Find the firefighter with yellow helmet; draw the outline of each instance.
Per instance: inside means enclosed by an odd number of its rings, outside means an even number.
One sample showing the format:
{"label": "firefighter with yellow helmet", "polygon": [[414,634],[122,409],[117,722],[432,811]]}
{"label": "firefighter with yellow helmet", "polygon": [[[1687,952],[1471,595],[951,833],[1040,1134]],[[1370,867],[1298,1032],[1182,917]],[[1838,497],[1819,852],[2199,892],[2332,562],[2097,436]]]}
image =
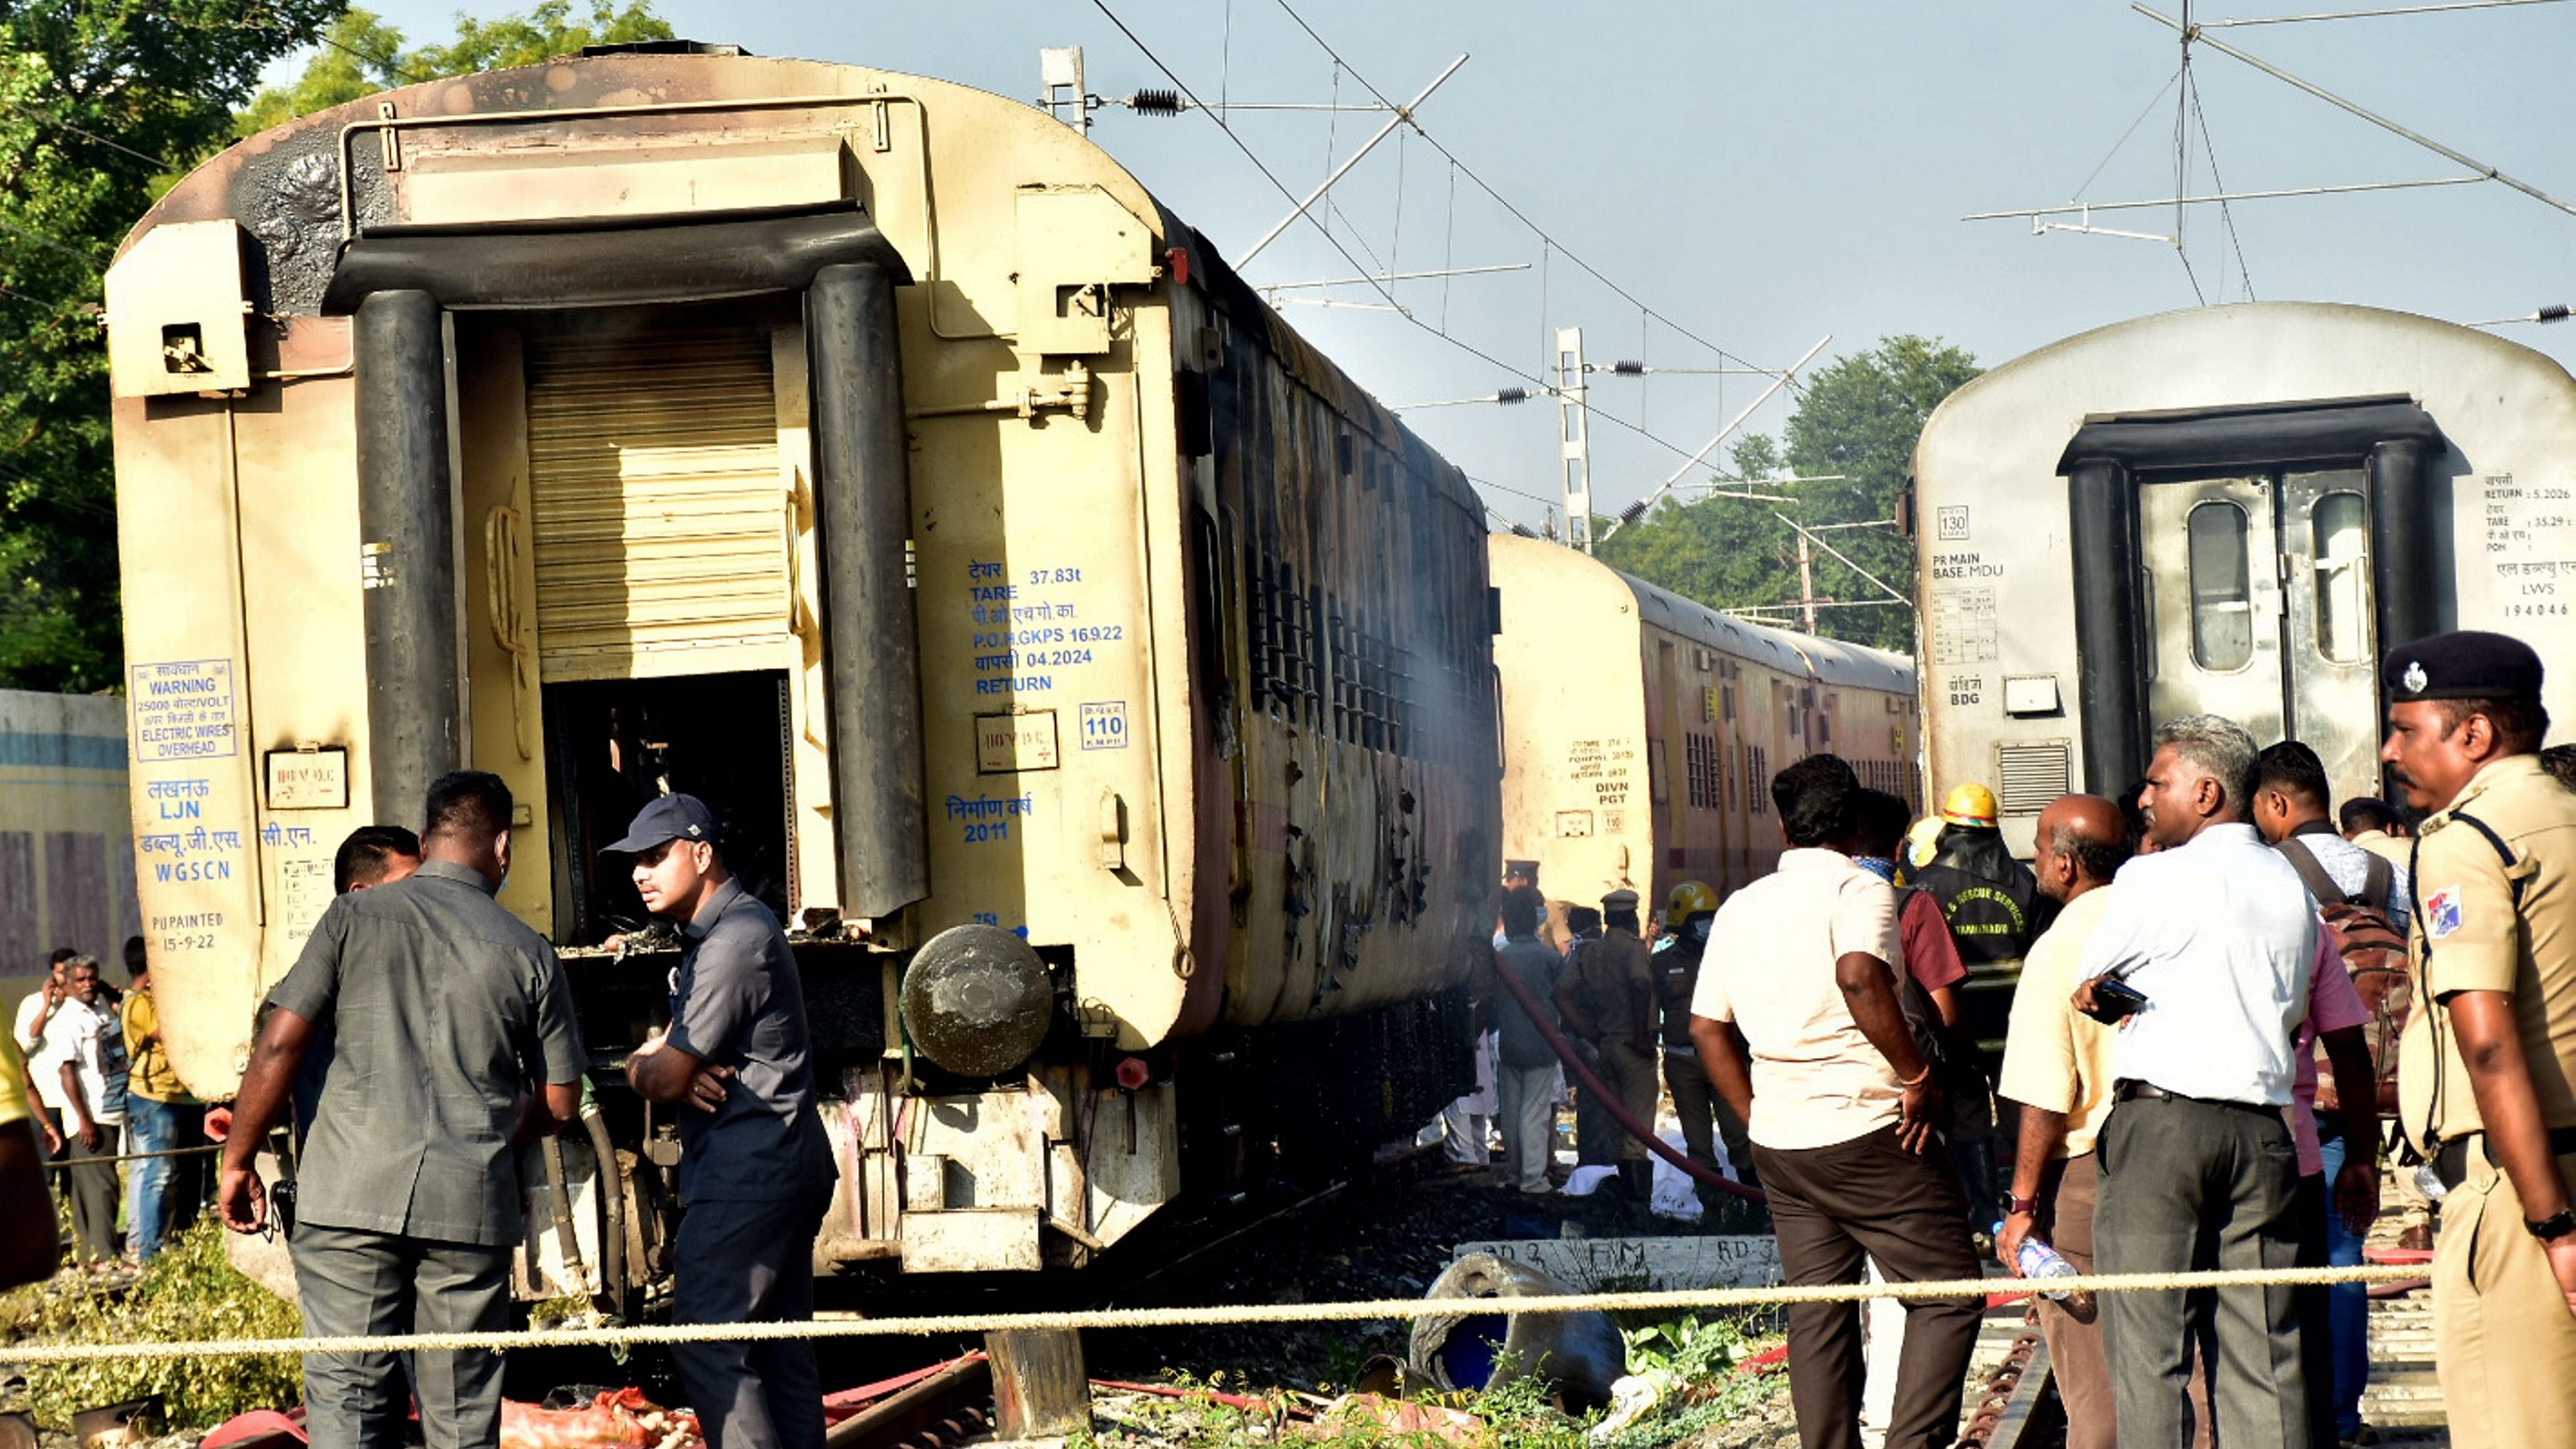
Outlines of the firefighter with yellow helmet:
{"label": "firefighter with yellow helmet", "polygon": [[[1689,1036],[1691,1003],[1712,921],[1720,903],[1716,892],[1703,882],[1686,880],[1671,889],[1663,916],[1664,935],[1657,943],[1652,962],[1660,1010],[1665,1080],[1675,1104],[1689,1157],[1713,1169],[1723,1170],[1714,1149],[1721,1138],[1739,1181],[1759,1186],[1746,1125],[1713,1086]],[[1703,1184],[1695,1186],[1705,1214],[1723,1194]]]}
{"label": "firefighter with yellow helmet", "polygon": [[[1953,787],[1943,799],[1929,859],[1900,868],[1897,884],[1922,889],[1939,904],[1970,977],[1961,993],[1961,1032],[1978,1045],[1977,1073],[1989,1083],[1997,1071],[2015,983],[2027,948],[2053,920],[2055,910],[2040,893],[2032,871],[2014,857],[2001,836],[1997,798],[1986,785],[1970,781]],[[2009,1161],[1999,1161],[1992,1104],[1984,1091],[1952,1086],[1951,1148],[1970,1184],[1971,1203],[1981,1209],[2002,1196],[1998,1168],[2009,1169]]]}
{"label": "firefighter with yellow helmet", "polygon": [[1955,786],[1944,799],[1929,857],[1899,872],[1898,884],[1924,888],[1940,903],[1965,961],[1973,970],[1982,964],[2017,963],[2045,925],[2046,903],[2029,868],[2014,858],[2001,836],[1996,798],[1986,786],[1972,782]]}

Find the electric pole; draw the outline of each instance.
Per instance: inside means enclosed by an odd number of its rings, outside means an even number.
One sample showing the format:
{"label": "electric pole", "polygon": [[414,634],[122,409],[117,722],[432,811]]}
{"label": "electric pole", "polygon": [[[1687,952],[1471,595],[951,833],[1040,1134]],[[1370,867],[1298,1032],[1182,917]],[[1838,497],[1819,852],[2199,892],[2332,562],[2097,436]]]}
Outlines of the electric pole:
{"label": "electric pole", "polygon": [[1580,327],[1556,330],[1556,378],[1560,417],[1561,457],[1569,542],[1589,555],[1594,551],[1593,520],[1589,481],[1587,379]]}

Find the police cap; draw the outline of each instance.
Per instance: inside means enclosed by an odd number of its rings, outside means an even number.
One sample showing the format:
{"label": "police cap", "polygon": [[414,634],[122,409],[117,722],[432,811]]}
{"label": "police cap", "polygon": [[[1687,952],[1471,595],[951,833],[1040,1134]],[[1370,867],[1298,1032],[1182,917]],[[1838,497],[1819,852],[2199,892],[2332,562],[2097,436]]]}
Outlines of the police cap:
{"label": "police cap", "polygon": [[1604,913],[1635,913],[1641,897],[1635,890],[1622,888],[1606,894],[1601,902]]}
{"label": "police cap", "polygon": [[638,854],[675,839],[715,843],[721,836],[721,826],[715,814],[702,800],[688,794],[672,794],[649,801],[635,817],[625,837],[602,850],[602,854]]}
{"label": "police cap", "polygon": [[2464,630],[2429,637],[2394,649],[2386,655],[2381,678],[2391,702],[2477,698],[2538,700],[2544,671],[2538,654],[2521,640],[2493,632]]}

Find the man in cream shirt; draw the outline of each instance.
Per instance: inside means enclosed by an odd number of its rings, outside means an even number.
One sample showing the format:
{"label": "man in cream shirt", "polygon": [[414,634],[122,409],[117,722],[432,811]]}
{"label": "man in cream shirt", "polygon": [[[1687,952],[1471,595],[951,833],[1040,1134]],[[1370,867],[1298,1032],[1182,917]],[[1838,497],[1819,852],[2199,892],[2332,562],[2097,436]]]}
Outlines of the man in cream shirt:
{"label": "man in cream shirt", "polygon": [[[2094,1272],[2093,1218],[2097,1195],[2096,1136],[2111,1100],[2114,1030],[2076,1012],[2071,1001],[2086,942],[2111,903],[2110,880],[2131,854],[2119,806],[2101,797],[2068,795],[2051,804],[2037,822],[2034,868],[2040,892],[2061,904],[2059,915],[2026,956],[2010,1017],[1998,1093],[2022,1105],[2011,1205],[1996,1247],[2004,1266],[2019,1273],[2018,1254],[2025,1239],[2049,1244],[2080,1272]],[[2097,1316],[2042,1297],[2036,1305],[2066,1411],[2068,1449],[2114,1449],[2117,1443],[2109,1366]]]}
{"label": "man in cream shirt", "polygon": [[[1785,1279],[1792,1284],[1856,1284],[1870,1258],[1895,1282],[1971,1279],[1979,1275],[1962,1196],[1939,1151],[1940,1095],[1898,997],[1902,955],[1893,890],[1851,859],[1859,783],[1847,762],[1818,754],[1785,769],[1770,783],[1787,846],[1776,872],[1733,894],[1716,914],[1692,1005],[1691,1038],[1721,1095],[1745,1118],[1774,1219]],[[1886,1449],[1933,1449],[1956,1436],[1965,1371],[1983,1308],[1979,1298],[1910,1303]],[[1791,1392],[1804,1449],[1858,1449],[1863,1352],[1860,1309],[1847,1303],[1794,1305],[1789,1326]]]}

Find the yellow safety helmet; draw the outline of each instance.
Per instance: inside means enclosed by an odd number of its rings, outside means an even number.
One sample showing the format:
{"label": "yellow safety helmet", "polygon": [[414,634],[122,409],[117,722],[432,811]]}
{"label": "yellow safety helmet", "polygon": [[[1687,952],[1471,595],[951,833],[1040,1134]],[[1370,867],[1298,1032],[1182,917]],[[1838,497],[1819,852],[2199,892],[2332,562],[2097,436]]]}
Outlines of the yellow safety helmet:
{"label": "yellow safety helmet", "polygon": [[1696,880],[1679,883],[1670,891],[1663,920],[1668,928],[1679,929],[1692,915],[1716,912],[1720,903],[1716,892],[1705,883]]}
{"label": "yellow safety helmet", "polygon": [[1940,814],[1945,823],[1967,826],[1996,827],[1998,815],[1996,799],[1990,790],[1981,784],[1971,782],[1955,786],[1944,799]]}
{"label": "yellow safety helmet", "polygon": [[1937,841],[1943,822],[1939,816],[1928,816],[1916,823],[1908,832],[1903,848],[1906,865],[1918,869],[1931,863],[1937,851]]}

